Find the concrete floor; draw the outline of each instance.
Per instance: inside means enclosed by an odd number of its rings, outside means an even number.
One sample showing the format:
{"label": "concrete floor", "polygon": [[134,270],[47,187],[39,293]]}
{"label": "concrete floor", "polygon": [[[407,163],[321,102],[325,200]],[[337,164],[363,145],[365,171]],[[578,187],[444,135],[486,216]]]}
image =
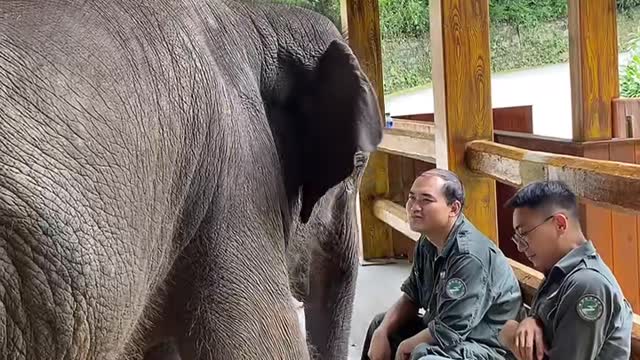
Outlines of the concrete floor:
{"label": "concrete floor", "polygon": [[364,340],[369,323],[376,314],[386,311],[401,295],[400,288],[402,283],[410,273],[410,263],[399,260],[394,264],[360,266],[359,269],[351,331],[350,342],[349,360],[355,360],[360,359]]}

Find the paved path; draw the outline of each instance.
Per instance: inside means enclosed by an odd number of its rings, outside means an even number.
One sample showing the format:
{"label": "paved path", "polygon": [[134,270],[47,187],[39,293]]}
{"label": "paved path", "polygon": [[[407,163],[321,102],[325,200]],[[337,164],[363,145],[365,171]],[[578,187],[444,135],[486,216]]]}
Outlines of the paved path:
{"label": "paved path", "polygon": [[[533,130],[535,134],[570,139],[572,136],[570,75],[568,63],[492,75],[492,107],[502,107],[524,105],[533,105]],[[413,92],[395,96],[391,95],[385,98],[386,109],[393,115],[399,115],[421,113],[433,113],[433,88],[424,88]],[[625,63],[628,58],[628,54],[624,53],[620,55],[620,62]]]}

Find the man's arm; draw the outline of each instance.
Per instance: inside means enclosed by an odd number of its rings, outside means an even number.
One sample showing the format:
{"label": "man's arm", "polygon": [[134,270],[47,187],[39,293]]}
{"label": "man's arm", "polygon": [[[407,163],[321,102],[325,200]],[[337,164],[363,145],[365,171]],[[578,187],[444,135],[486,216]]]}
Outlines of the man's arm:
{"label": "man's arm", "polygon": [[417,317],[418,313],[418,305],[414,303],[412,299],[405,294],[404,293],[386,313],[382,322],[376,331],[388,335],[397,332],[402,327]]}
{"label": "man's arm", "polygon": [[549,353],[549,360],[574,360],[595,359],[604,341],[608,324],[610,322],[614,298],[612,289],[603,276],[594,270],[585,269],[577,272],[567,280],[566,289],[558,305],[555,326],[555,335]]}
{"label": "man's arm", "polygon": [[453,346],[463,341],[471,330],[480,322],[489,306],[491,301],[490,290],[487,285],[488,280],[481,261],[473,255],[467,254],[456,257],[447,271],[447,276],[441,286],[439,299],[436,310],[437,316],[428,325],[429,334],[433,339],[432,344],[436,344],[442,348]]}
{"label": "man's arm", "polygon": [[387,335],[395,332],[404,325],[418,316],[418,311],[420,307],[420,301],[423,269],[425,259],[426,255],[422,246],[422,242],[427,241],[421,238],[418,243],[414,251],[414,259],[410,274],[406,279],[401,286],[402,296],[396,302],[387,312],[381,324],[378,328],[378,332],[382,332]]}

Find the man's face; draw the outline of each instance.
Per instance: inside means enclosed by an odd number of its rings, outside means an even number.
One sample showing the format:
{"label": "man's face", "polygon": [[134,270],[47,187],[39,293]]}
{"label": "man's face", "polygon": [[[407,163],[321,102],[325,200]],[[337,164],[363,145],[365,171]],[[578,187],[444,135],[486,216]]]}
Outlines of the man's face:
{"label": "man's face", "polygon": [[565,233],[568,225],[567,217],[563,214],[550,212],[548,213],[543,210],[535,210],[528,208],[516,208],[513,214],[513,224],[516,234],[514,238],[520,252],[524,253],[538,271],[545,273],[551,269],[559,259],[560,239]]}
{"label": "man's face", "polygon": [[417,178],[412,185],[406,207],[410,228],[414,231],[424,234],[444,228],[448,223],[451,216],[456,216],[458,203],[448,205],[445,197],[441,189],[445,182],[440,177],[431,175],[424,175]]}

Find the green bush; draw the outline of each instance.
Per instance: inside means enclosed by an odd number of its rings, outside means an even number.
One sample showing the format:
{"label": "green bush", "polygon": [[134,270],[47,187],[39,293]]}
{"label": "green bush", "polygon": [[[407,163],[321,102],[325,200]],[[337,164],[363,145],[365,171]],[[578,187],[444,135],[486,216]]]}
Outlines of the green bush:
{"label": "green bush", "polygon": [[[489,14],[492,24],[509,24],[521,26],[529,26],[566,17],[567,13],[567,0],[490,0]],[[379,0],[382,37],[387,38],[403,36],[410,37],[418,37],[429,32],[429,0]],[[633,0],[639,2],[640,0]]]}
{"label": "green bush", "polygon": [[620,72],[620,96],[628,98],[640,98],[640,29],[637,29],[629,38],[625,45],[625,46],[630,52],[631,58],[628,63],[621,67]]}
{"label": "green bush", "polygon": [[[498,72],[564,62],[568,61],[568,27],[567,20],[568,0],[489,0],[490,8],[491,30],[490,39],[492,72]],[[379,0],[385,94],[428,84],[431,76],[431,65],[429,29],[429,0]],[[621,52],[630,49],[637,32],[636,26],[640,20],[640,0],[618,0],[618,29]],[[339,0],[270,0],[272,1],[302,6],[324,14],[340,28],[340,7]],[[630,94],[632,89],[637,86],[638,64],[632,61],[630,67],[621,69],[621,89],[624,94]]]}
{"label": "green bush", "polygon": [[636,7],[640,6],[640,0],[617,0],[617,6],[619,10],[629,10]]}
{"label": "green bush", "polygon": [[625,66],[621,72],[620,77],[620,96],[628,98],[640,98],[640,55],[635,54],[632,58],[629,63]]}

